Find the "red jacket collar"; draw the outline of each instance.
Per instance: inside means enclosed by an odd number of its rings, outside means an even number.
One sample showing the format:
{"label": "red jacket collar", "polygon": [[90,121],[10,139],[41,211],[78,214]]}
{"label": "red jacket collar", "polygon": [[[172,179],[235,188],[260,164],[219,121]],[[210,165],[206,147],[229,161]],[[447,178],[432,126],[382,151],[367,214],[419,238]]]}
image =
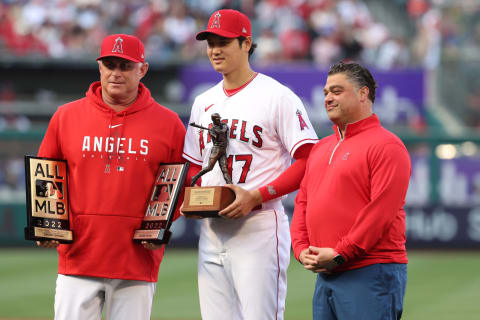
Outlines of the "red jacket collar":
{"label": "red jacket collar", "polygon": [[[376,114],[372,114],[372,115],[366,118],[356,122],[352,123],[346,125],[345,134],[345,138],[351,137],[357,134],[373,127],[378,127],[382,126]],[[338,141],[339,140],[341,139],[340,133],[340,129],[337,125],[333,125],[333,128]]]}

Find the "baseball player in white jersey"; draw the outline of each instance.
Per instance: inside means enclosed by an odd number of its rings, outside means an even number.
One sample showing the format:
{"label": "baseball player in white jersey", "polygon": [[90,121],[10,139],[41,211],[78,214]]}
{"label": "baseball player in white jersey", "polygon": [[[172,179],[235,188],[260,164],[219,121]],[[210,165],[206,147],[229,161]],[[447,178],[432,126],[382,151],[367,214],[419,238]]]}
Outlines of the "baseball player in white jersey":
{"label": "baseball player in white jersey", "polygon": [[[305,169],[306,158],[317,138],[301,100],[289,89],[270,77],[254,72],[250,67],[248,59],[256,46],[252,41],[250,20],[243,14],[234,10],[225,9],[214,12],[210,18],[207,29],[197,34],[197,40],[207,40],[207,53],[214,69],[223,75],[223,81],[196,97],[189,120],[204,127],[212,127],[212,113],[218,113],[228,126],[227,164],[232,177],[233,185],[228,185],[236,194],[236,199],[231,205],[220,212],[221,218],[207,218],[202,221],[199,246],[198,281],[202,319],[283,319],[286,294],[286,272],[290,257],[290,240],[288,218],[284,211],[280,197],[298,188]],[[207,165],[212,144],[207,130],[200,130],[190,126],[187,130],[183,157],[199,168]],[[202,176],[201,186],[225,185],[225,180],[217,162],[213,169]],[[298,160],[290,166],[292,157]]]}

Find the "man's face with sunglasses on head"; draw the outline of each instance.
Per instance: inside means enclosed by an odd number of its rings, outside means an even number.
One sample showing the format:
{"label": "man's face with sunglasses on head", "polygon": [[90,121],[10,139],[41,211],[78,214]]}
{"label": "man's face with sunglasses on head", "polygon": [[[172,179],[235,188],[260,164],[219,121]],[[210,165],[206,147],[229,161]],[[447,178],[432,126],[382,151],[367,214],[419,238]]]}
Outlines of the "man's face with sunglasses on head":
{"label": "man's face with sunglasses on head", "polygon": [[126,59],[115,57],[106,57],[98,60],[100,75],[100,79],[102,87],[102,95],[104,102],[110,105],[122,105],[127,106],[132,103],[136,99],[139,83],[148,70],[148,63],[134,62]]}

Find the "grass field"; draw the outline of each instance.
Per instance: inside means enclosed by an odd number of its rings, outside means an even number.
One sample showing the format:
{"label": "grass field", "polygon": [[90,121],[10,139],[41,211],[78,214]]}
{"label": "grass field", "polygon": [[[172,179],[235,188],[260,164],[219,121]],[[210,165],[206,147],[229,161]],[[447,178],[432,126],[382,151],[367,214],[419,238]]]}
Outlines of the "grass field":
{"label": "grass field", "polygon": [[[458,319],[467,320],[480,319],[480,252],[443,252],[409,251],[410,262],[408,267],[409,277],[405,302],[404,320],[445,320]],[[55,250],[39,249],[0,249],[0,319],[53,319],[53,302],[57,259]],[[166,258],[161,266],[153,308],[152,319],[175,320],[200,319],[196,283],[196,252],[191,250],[171,250],[166,252]],[[296,261],[292,260],[288,274],[288,290],[285,319],[298,320],[311,319],[311,300],[314,284],[314,275],[304,270]]]}

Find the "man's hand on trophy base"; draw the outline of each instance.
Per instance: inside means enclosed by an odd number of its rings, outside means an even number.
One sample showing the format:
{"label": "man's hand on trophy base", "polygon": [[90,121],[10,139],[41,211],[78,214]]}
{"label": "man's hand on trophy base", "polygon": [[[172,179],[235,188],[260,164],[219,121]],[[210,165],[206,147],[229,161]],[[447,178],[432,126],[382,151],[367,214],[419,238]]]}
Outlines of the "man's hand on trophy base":
{"label": "man's hand on trophy base", "polygon": [[43,240],[41,241],[36,241],[37,246],[45,248],[55,248],[59,246],[60,244],[60,242],[56,240]]}
{"label": "man's hand on trophy base", "polygon": [[154,250],[158,249],[162,247],[162,244],[157,244],[146,241],[142,241],[141,243],[144,248],[150,250]]}
{"label": "man's hand on trophy base", "polygon": [[203,219],[206,217],[199,215],[185,215],[183,211],[184,202],[182,202],[182,204],[179,210],[180,214],[186,218],[193,219]]}
{"label": "man's hand on trophy base", "polygon": [[236,197],[234,201],[228,206],[219,212],[219,216],[231,219],[236,219],[244,217],[252,211],[252,209],[259,205],[263,202],[260,191],[258,189],[254,190],[246,190],[240,187],[235,185],[228,184],[224,186],[231,189],[235,193]]}

